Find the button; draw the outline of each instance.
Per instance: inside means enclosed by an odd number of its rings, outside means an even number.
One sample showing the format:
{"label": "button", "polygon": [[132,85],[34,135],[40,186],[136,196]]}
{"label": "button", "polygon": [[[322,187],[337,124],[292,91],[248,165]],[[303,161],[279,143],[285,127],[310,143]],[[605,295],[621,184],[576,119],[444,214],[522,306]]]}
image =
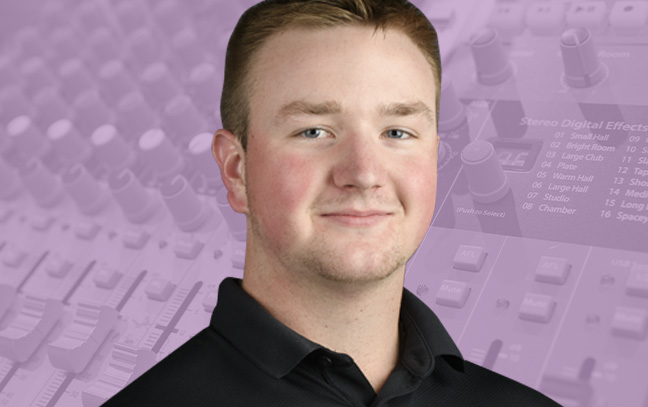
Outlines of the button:
{"label": "button", "polygon": [[52,329],[56,325],[63,313],[63,304],[59,301],[51,299],[46,300],[28,295],[26,295],[23,307],[18,314],[5,329],[0,332],[0,355],[4,356],[16,362],[24,362],[30,359],[36,350],[41,345]]}
{"label": "button", "polygon": [[330,367],[333,365],[333,362],[331,358],[327,356],[321,356],[319,359],[319,363],[321,367],[325,368]]}
{"label": "button", "polygon": [[93,279],[94,282],[97,287],[107,289],[111,289],[115,287],[122,275],[117,270],[107,267],[99,267],[94,274]]}
{"label": "button", "polygon": [[159,301],[166,301],[171,295],[175,289],[175,285],[168,280],[161,278],[154,278],[149,284],[146,289],[146,294],[149,299]]}
{"label": "button", "polygon": [[594,30],[608,26],[606,19],[607,15],[606,4],[604,1],[588,1],[586,2],[578,2],[572,3],[571,7],[567,10],[566,17],[567,24],[572,27],[587,28]]}
{"label": "button", "polygon": [[552,318],[556,303],[551,296],[530,293],[526,293],[519,310],[519,317],[524,320],[545,323],[549,322]]}
{"label": "button", "polygon": [[55,368],[62,369],[68,372],[79,373],[84,370],[117,322],[118,313],[114,308],[100,304],[80,302],[77,307],[75,316],[72,322],[57,339],[48,345],[48,354],[50,362]]}
{"label": "button", "polygon": [[214,309],[217,303],[218,294],[218,290],[211,290],[206,293],[202,303],[203,306],[205,311],[211,313]]}
{"label": "button", "polygon": [[454,281],[450,280],[443,280],[439,289],[436,295],[436,304],[458,308],[462,308],[465,304],[471,290],[465,282]]}
{"label": "button", "polygon": [[496,5],[496,6],[490,18],[490,25],[498,31],[501,35],[506,36],[520,35],[524,30],[525,26],[525,17],[526,5],[522,3],[505,3]]}
{"label": "button", "polygon": [[80,221],[75,228],[75,233],[77,237],[87,240],[91,240],[95,238],[101,228],[100,226],[93,222],[89,221]]}
{"label": "button", "polygon": [[641,309],[617,306],[612,321],[611,326],[613,334],[618,336],[636,339],[644,339],[648,330],[648,311]]}
{"label": "button", "polygon": [[484,248],[477,246],[460,245],[456,253],[453,262],[455,269],[477,272],[481,270],[487,254]]}
{"label": "button", "polygon": [[197,240],[189,238],[179,238],[176,242],[174,249],[176,256],[182,258],[191,260],[196,258],[202,249],[204,245],[203,243]]}
{"label": "button", "polygon": [[626,283],[626,293],[629,295],[646,298],[648,298],[648,265],[645,264],[640,266],[636,266],[631,269]]}
{"label": "button", "polygon": [[531,32],[535,35],[554,35],[559,34],[564,30],[565,22],[565,8],[564,4],[557,2],[544,2],[532,4],[527,11],[526,16],[526,22]]}
{"label": "button", "polygon": [[53,277],[60,278],[65,277],[73,265],[69,260],[65,259],[58,255],[53,255],[48,261],[45,269],[48,274]]}
{"label": "button", "polygon": [[27,253],[12,247],[8,247],[3,255],[3,263],[7,266],[17,268],[22,264],[27,257]]}
{"label": "button", "polygon": [[142,249],[145,245],[150,237],[149,233],[143,230],[131,229],[127,229],[124,233],[122,237],[122,241],[125,247],[133,249]]}
{"label": "button", "polygon": [[541,257],[538,265],[535,271],[535,281],[554,284],[563,285],[567,280],[571,266],[566,259],[549,257],[545,256]]}
{"label": "button", "polygon": [[484,203],[493,203],[503,198],[510,191],[510,186],[505,172],[492,144],[484,140],[476,140],[467,145],[461,153],[461,158],[464,165],[464,170],[472,197],[475,202]]}
{"label": "button", "polygon": [[648,24],[648,3],[641,1],[616,1],[613,5],[609,18],[611,26],[618,34],[629,35],[635,34]]}

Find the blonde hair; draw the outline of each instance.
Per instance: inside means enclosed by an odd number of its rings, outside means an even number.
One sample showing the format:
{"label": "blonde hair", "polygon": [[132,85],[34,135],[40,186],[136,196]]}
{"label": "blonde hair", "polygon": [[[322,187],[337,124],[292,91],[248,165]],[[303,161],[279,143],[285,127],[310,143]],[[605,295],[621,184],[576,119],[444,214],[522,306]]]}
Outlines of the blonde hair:
{"label": "blonde hair", "polygon": [[276,33],[291,28],[307,28],[318,29],[354,25],[373,27],[375,31],[391,29],[399,30],[408,36],[421,51],[433,70],[436,88],[436,112],[438,124],[439,103],[441,82],[441,67],[437,33],[433,26],[424,14],[407,0],[265,0],[248,9],[240,18],[230,38],[226,53],[224,82],[220,107],[223,127],[236,135],[245,151],[247,151],[247,135],[250,111],[248,97],[251,91],[252,82],[250,78],[254,57],[267,39]]}

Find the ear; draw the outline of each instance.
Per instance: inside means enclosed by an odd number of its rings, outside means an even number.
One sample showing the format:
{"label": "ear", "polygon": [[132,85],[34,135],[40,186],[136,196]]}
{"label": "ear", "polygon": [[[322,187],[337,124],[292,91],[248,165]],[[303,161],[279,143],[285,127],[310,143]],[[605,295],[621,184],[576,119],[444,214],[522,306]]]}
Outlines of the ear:
{"label": "ear", "polygon": [[220,168],[223,182],[228,191],[228,200],[230,205],[235,212],[246,214],[248,210],[245,179],[245,153],[239,140],[234,134],[227,130],[222,129],[215,132],[212,144],[212,153]]}

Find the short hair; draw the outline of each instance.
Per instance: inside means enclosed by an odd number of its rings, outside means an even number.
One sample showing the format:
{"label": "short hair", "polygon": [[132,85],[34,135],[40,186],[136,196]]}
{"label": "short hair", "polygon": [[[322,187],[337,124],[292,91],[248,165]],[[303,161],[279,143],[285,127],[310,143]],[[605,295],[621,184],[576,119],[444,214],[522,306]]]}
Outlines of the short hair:
{"label": "short hair", "polygon": [[406,0],[265,0],[248,9],[241,17],[233,31],[227,46],[224,77],[220,108],[223,127],[236,135],[246,153],[250,110],[249,96],[251,92],[253,82],[250,77],[255,56],[268,39],[274,34],[293,28],[321,29],[343,26],[362,26],[373,27],[375,31],[392,29],[399,30],[409,37],[423,54],[432,69],[436,87],[436,105],[437,131],[438,125],[441,79],[441,66],[437,32],[426,16],[415,6]]}

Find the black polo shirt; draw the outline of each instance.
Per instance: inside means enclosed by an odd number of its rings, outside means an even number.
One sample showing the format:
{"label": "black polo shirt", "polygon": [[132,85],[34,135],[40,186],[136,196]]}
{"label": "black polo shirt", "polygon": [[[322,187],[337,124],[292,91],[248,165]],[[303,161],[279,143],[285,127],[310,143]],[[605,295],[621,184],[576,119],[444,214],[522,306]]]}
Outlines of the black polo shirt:
{"label": "black polo shirt", "polygon": [[309,340],[283,325],[242,289],[239,279],[227,278],[220,284],[218,302],[208,326],[109,400],[103,406],[243,406],[247,407],[276,406],[319,407],[344,406],[400,407],[431,406],[559,406],[555,402],[533,389],[463,359],[458,349],[434,313],[408,290],[404,289],[400,317],[401,350],[399,362],[377,395],[351,357],[332,351]]}

